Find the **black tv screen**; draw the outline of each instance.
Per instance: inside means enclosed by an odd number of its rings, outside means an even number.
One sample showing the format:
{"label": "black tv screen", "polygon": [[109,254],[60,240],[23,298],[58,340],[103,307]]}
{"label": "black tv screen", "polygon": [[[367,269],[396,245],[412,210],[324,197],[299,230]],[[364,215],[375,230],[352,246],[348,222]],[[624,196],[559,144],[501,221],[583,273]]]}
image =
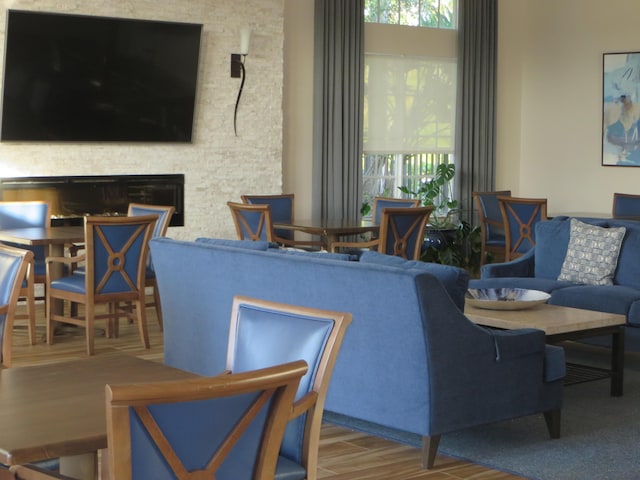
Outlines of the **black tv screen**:
{"label": "black tv screen", "polygon": [[4,141],[133,142],[191,142],[192,135],[201,31],[203,25],[195,24],[10,10],[7,21],[0,139]]}

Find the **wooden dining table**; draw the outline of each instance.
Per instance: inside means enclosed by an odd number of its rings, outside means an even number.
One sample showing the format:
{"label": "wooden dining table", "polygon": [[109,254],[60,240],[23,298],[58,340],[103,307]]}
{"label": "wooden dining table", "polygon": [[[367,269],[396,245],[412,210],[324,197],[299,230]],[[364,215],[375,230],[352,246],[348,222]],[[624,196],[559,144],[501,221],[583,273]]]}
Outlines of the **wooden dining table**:
{"label": "wooden dining table", "polygon": [[323,248],[328,250],[330,245],[342,236],[351,235],[355,235],[369,232],[377,234],[379,230],[379,225],[369,220],[351,221],[353,220],[323,220],[316,218],[309,219],[295,220],[291,223],[281,223],[277,222],[273,224],[274,229],[278,229],[298,231],[312,235],[320,236]]}
{"label": "wooden dining table", "polygon": [[61,473],[80,480],[94,480],[97,476],[97,451],[107,447],[105,384],[187,379],[199,376],[194,374],[167,366],[161,363],[145,360],[122,353],[107,353],[77,360],[35,366],[21,367],[0,370],[0,463],[10,466],[54,458],[60,458]]}

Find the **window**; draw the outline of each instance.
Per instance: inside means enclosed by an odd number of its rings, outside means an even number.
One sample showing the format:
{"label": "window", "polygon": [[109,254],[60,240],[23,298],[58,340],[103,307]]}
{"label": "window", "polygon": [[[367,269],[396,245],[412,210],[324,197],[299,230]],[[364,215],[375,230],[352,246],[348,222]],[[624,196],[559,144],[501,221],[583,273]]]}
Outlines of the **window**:
{"label": "window", "polygon": [[457,0],[365,0],[365,22],[378,23],[450,29],[457,29]]}
{"label": "window", "polygon": [[406,57],[366,54],[365,60],[364,128],[363,143],[363,201],[370,203],[375,195],[396,197],[403,196],[398,187],[405,185],[411,190],[418,190],[420,182],[428,181],[439,163],[453,163],[456,97],[456,60],[443,58]]}

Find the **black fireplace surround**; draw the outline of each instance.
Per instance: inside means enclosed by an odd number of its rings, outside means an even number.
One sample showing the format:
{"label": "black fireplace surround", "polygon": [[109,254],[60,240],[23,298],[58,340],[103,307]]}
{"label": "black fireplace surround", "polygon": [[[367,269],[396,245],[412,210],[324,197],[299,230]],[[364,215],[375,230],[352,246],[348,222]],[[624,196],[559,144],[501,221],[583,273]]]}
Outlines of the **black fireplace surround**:
{"label": "black fireplace surround", "polygon": [[51,202],[52,225],[82,225],[84,215],[126,215],[129,203],[174,206],[175,212],[170,222],[170,226],[184,226],[184,174],[155,174],[149,175],[64,176],[51,176],[0,178],[0,200],[7,201],[46,200]]}

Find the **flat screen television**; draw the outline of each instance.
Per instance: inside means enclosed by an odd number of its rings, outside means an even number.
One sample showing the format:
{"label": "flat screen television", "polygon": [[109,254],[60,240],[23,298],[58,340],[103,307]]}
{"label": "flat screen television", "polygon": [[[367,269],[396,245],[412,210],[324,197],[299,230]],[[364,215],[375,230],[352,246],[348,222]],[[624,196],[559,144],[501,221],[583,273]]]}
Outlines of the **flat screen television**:
{"label": "flat screen television", "polygon": [[202,24],[154,21],[14,10],[8,10],[6,34],[0,141],[86,142],[191,142],[193,125]]}

